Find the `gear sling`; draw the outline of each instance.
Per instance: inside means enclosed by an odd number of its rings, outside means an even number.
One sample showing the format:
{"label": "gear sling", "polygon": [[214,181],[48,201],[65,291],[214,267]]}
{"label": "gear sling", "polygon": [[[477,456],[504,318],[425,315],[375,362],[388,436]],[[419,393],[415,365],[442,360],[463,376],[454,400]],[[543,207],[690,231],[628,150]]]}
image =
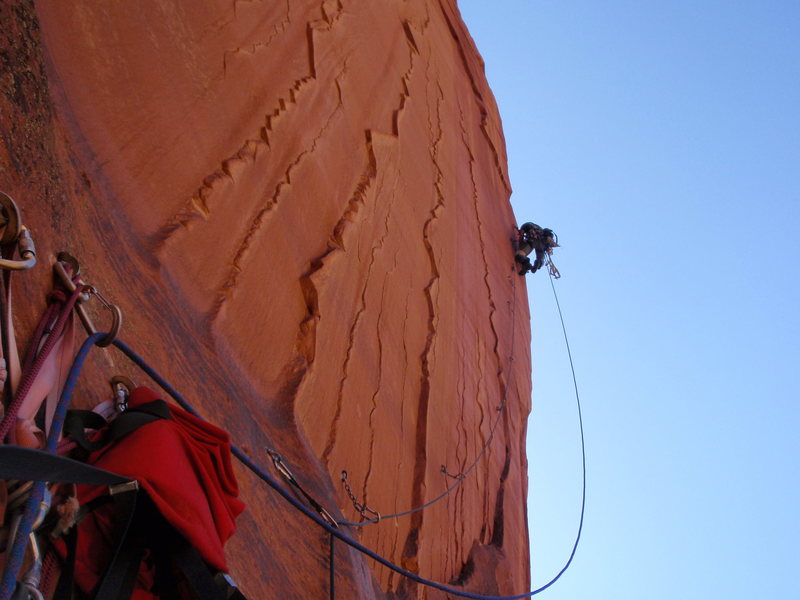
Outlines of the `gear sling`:
{"label": "gear sling", "polygon": [[[0,534],[0,600],[71,599],[76,589],[79,597],[97,600],[171,600],[176,599],[225,600],[243,597],[228,576],[223,546],[235,530],[235,520],[245,507],[238,499],[238,487],[231,464],[230,442],[227,433],[181,408],[164,402],[148,387],[133,388],[127,403],[110,423],[93,411],[67,411],[82,362],[92,347],[113,344],[121,322],[121,311],[80,280],[78,262],[66,254],[59,255],[55,265],[55,290],[48,295],[48,307],[32,339],[24,363],[19,362],[11,315],[10,271],[30,268],[36,263],[34,246],[12,199],[0,191],[1,266],[2,342],[0,346],[0,386],[5,396],[0,411],[0,524],[5,541]],[[97,333],[80,304],[94,296],[110,309],[114,318],[110,334]],[[92,335],[84,342],[65,381],[60,367],[73,361],[75,313]],[[60,560],[61,575],[56,583],[51,576]],[[13,260],[18,249],[22,260]]]}

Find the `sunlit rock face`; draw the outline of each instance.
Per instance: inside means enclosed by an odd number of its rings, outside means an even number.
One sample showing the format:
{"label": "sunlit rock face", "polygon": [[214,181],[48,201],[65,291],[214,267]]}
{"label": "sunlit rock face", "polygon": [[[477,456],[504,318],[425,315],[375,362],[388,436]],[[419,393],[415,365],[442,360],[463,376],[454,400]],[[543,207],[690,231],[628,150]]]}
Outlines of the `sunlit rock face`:
{"label": "sunlit rock face", "polygon": [[[3,2],[0,43],[5,71],[0,97],[2,189],[15,197],[39,247],[40,267],[14,277],[17,318],[23,342],[42,310],[51,279],[48,263],[62,249],[80,259],[85,277],[125,311],[124,340],[141,352],[207,417],[230,431],[234,441],[277,478],[266,449],[278,451],[307,491],[340,520],[361,520],[342,481],[343,470],[355,500],[386,516],[436,501],[423,510],[345,531],[397,564],[428,578],[486,594],[522,593],[529,583],[524,436],[530,405],[529,318],[524,280],[514,274],[509,180],[500,119],[478,53],[453,1],[149,0],[142,1]],[[250,598],[328,598],[329,537],[248,472],[238,469],[246,511],[228,548],[232,573]],[[444,598],[337,543],[335,561],[337,598]],[[83,377],[81,403],[89,406],[107,397],[107,379],[118,372],[147,381],[114,350],[96,350]],[[100,305],[88,307],[100,325],[107,319]]]}

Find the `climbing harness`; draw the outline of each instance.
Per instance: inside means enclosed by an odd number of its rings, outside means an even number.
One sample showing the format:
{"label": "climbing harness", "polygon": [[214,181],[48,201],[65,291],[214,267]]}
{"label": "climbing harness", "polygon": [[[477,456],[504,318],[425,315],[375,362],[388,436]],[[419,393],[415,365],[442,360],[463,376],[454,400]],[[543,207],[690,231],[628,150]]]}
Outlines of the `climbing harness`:
{"label": "climbing harness", "polygon": [[[476,467],[491,445],[501,418],[506,407],[508,391],[514,364],[514,347],[516,330],[515,323],[517,297],[516,292],[516,278],[509,277],[512,287],[511,316],[512,330],[510,342],[511,353],[508,357],[507,382],[503,387],[500,405],[496,407],[497,415],[492,425],[488,436],[481,449],[472,461],[466,468],[455,474],[449,472],[446,465],[442,464],[440,470],[445,476],[454,480],[453,484],[447,487],[442,493],[430,500],[416,507],[400,512],[383,515],[378,511],[368,507],[366,503],[358,501],[349,484],[347,470],[342,470],[342,480],[345,490],[355,509],[362,516],[362,521],[356,522],[342,520],[338,523],[352,527],[360,527],[372,524],[376,524],[383,520],[395,519],[413,514],[423,510],[435,504],[446,497],[462,484]],[[367,517],[367,512],[375,516],[371,518]]]}

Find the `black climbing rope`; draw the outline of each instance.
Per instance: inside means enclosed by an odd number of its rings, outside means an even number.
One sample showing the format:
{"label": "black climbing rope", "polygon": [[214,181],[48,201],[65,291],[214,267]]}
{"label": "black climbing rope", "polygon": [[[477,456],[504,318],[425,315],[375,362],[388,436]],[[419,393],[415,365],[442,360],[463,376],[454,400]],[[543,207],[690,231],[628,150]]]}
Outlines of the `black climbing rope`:
{"label": "black climbing rope", "polygon": [[329,540],[329,596],[330,600],[335,600],[335,537],[330,533]]}

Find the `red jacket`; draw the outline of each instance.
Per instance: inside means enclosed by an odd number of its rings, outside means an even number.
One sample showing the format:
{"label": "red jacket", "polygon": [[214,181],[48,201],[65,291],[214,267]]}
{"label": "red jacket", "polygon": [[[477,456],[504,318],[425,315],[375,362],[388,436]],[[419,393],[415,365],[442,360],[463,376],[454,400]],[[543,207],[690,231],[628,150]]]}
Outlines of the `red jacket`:
{"label": "red jacket", "polygon": [[[231,464],[230,443],[228,433],[170,404],[172,420],[160,419],[143,426],[90,455],[88,463],[137,480],[169,523],[197,549],[203,559],[214,569],[227,571],[223,546],[235,530],[235,519],[244,510],[244,504],[237,499],[238,487]],[[109,538],[114,526],[111,507],[102,507],[88,514],[80,525],[78,541],[75,581],[82,590],[89,592],[95,587],[108,561],[113,541]],[[152,586],[153,574],[143,561],[133,599],[140,600],[155,598],[149,591]],[[158,395],[148,387],[138,387],[131,395],[128,406],[133,407],[158,399]],[[78,500],[82,505],[107,492],[106,487],[78,486]]]}

